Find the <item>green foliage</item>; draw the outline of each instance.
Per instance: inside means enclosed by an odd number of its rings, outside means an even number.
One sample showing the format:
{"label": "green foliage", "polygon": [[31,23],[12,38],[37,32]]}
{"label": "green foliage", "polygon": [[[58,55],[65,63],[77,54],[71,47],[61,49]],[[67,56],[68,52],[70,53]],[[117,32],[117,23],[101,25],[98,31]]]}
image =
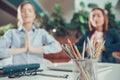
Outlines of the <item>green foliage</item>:
{"label": "green foliage", "polygon": [[88,6],[90,8],[94,8],[98,7],[98,5],[94,3],[89,3]]}
{"label": "green foliage", "polygon": [[[59,36],[63,37],[69,34],[68,28],[69,29],[76,29],[77,33],[76,35],[79,37],[79,33],[80,35],[84,34],[86,29],[88,29],[88,16],[89,12],[84,8],[86,7],[91,8],[91,9],[96,7],[100,7],[98,5],[94,3],[90,3],[86,6],[84,2],[80,2],[80,6],[82,9],[77,12],[74,13],[70,23],[66,23],[63,17],[62,18],[62,14],[61,5],[57,4],[53,5],[54,12],[52,13],[50,18],[44,14],[40,14],[38,17],[38,21],[37,22],[40,28],[42,27],[49,31],[50,33],[52,32],[53,35],[55,36]],[[112,6],[112,3],[109,2],[105,4],[105,9],[107,10],[109,22],[109,26],[110,28],[112,27],[117,28],[116,22],[115,20],[115,16],[112,12],[111,10]],[[54,32],[52,30],[54,29],[57,32]],[[68,24],[70,25],[72,26],[68,26]]]}
{"label": "green foliage", "polygon": [[55,30],[56,28],[56,32],[55,35],[58,36],[66,36],[67,35],[67,31],[65,27],[65,23],[66,25],[65,21],[61,15],[62,14],[61,10],[61,6],[59,4],[55,4],[53,7],[53,9],[56,11],[52,13],[52,14],[51,27],[52,25]]}
{"label": "green foliage", "polygon": [[[88,21],[88,12],[85,11],[84,12],[74,13],[72,20],[71,20],[71,23],[73,23],[75,27],[77,27],[77,30],[82,32],[83,35],[84,34],[85,29],[87,29],[87,21]],[[81,26],[83,26],[81,27]],[[82,29],[81,29],[82,28]]]}
{"label": "green foliage", "polygon": [[118,25],[116,23],[115,19],[115,15],[113,14],[111,10],[112,6],[112,3],[111,2],[107,2],[105,5],[105,9],[107,10],[108,19],[109,23],[108,24],[110,28],[114,28],[118,29]]}
{"label": "green foliage", "polygon": [[55,12],[59,14],[60,12],[61,14],[61,6],[59,4],[55,4],[53,7],[53,8],[55,11]]}
{"label": "green foliage", "polygon": [[[82,9],[77,12],[74,13],[70,23],[66,23],[63,17],[62,18],[62,13],[61,6],[59,4],[55,4],[53,7],[54,11],[51,16],[53,17],[51,18],[49,18],[46,14],[42,13],[38,14],[35,24],[38,28],[44,28],[51,33],[50,31],[54,32],[52,34],[56,36],[59,36],[64,37],[68,35],[69,33],[68,28],[69,30],[74,29],[75,31],[75,28],[77,32],[76,36],[78,36],[75,38],[79,37],[79,34],[82,34],[80,35],[84,34],[86,29],[88,29],[88,16],[89,12],[85,9],[85,7],[92,8],[99,7],[98,5],[94,3],[90,3],[86,6],[84,2],[80,2],[80,6]],[[109,24],[108,24],[110,28],[117,28],[118,30],[118,27],[115,20],[115,16],[112,12],[111,10],[112,6],[112,3],[108,2],[105,4],[105,8],[107,11],[108,18],[109,20]],[[0,35],[2,35],[9,29],[13,28],[13,25],[12,24],[8,24],[4,26],[1,26],[0,29]],[[51,31],[54,30],[53,29],[57,31],[55,32]]]}
{"label": "green foliage", "polygon": [[15,27],[11,24],[6,24],[8,25],[1,26],[0,29],[0,36],[1,36],[8,30],[13,28]]}
{"label": "green foliage", "polygon": [[109,12],[110,10],[111,12],[112,4],[111,2],[107,2],[105,5],[105,9]]}
{"label": "green foliage", "polygon": [[87,27],[88,17],[88,13],[85,9],[85,5],[84,2],[80,2],[80,5],[82,9],[78,12],[74,13],[72,19],[71,18],[71,23],[75,25],[74,26],[77,28],[77,32],[83,34],[84,34],[86,29],[89,27]]}
{"label": "green foliage", "polygon": [[[77,26],[77,31],[78,33],[81,32],[81,34],[84,34],[85,30],[88,29],[88,16],[89,12],[85,10],[85,3],[84,2],[80,2],[80,7],[83,9],[79,10],[80,11],[73,14],[73,18],[71,19],[71,23],[73,23],[76,28]],[[109,22],[108,26],[111,28],[118,28],[118,27],[115,20],[115,16],[112,12],[111,10],[112,6],[112,3],[109,2],[105,4],[105,8],[107,11]],[[94,8],[99,7],[97,4],[93,3],[89,3],[87,7],[90,8]]]}
{"label": "green foliage", "polygon": [[34,24],[35,24],[37,28],[46,28],[45,25],[48,24],[49,20],[48,16],[46,14],[42,13],[41,12],[38,16],[37,14],[36,20]]}
{"label": "green foliage", "polygon": [[85,7],[85,3],[84,2],[80,2],[80,5],[83,9]]}

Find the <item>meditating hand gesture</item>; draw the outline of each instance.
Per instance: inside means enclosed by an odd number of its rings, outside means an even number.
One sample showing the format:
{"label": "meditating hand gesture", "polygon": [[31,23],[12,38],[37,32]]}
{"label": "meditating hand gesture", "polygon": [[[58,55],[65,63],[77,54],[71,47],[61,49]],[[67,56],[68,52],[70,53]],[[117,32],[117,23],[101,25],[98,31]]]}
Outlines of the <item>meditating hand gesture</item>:
{"label": "meditating hand gesture", "polygon": [[44,51],[43,48],[44,47],[35,48],[31,45],[30,38],[30,33],[28,32],[26,32],[25,45],[24,47],[26,52],[37,53],[42,53]]}

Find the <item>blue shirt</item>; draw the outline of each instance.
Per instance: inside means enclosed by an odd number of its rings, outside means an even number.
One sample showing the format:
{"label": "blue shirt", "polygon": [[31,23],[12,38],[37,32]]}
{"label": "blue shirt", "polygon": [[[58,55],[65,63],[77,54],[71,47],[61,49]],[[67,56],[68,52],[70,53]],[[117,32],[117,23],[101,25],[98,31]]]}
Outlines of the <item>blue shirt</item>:
{"label": "blue shirt", "polygon": [[[11,49],[12,48],[23,48],[24,46],[26,34],[25,29],[22,27],[17,28],[19,29],[12,29],[7,31],[2,37],[0,41],[0,58],[4,58],[7,57],[12,56],[12,52]],[[55,53],[61,51],[61,47],[59,43],[54,39],[54,37],[49,34],[46,30],[42,29],[36,29],[33,25],[33,28],[29,31],[30,37],[30,41],[31,45],[35,48],[35,47],[38,48],[42,46],[43,46],[43,47],[44,51],[46,54],[51,53]],[[35,53],[25,52],[27,53],[23,53],[14,55],[12,60],[13,64],[23,64],[34,63],[38,63],[42,64],[43,62],[42,63],[43,54],[41,53]],[[44,46],[42,45],[46,45]],[[11,45],[11,48],[10,47]]]}

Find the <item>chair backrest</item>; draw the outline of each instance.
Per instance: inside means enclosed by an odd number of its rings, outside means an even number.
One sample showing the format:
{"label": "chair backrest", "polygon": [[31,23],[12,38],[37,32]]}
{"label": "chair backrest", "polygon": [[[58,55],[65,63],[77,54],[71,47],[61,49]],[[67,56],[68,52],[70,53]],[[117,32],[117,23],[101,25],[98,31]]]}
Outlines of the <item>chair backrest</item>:
{"label": "chair backrest", "polygon": [[116,63],[120,63],[120,52],[113,52],[113,56],[115,59]]}

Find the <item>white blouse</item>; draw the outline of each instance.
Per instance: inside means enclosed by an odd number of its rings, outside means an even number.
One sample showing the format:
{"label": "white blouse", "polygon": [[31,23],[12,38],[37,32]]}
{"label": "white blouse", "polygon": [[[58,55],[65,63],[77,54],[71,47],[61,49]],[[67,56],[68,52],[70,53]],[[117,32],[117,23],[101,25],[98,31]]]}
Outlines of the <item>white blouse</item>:
{"label": "white blouse", "polygon": [[[98,42],[102,42],[103,40],[103,32],[100,32],[96,31],[92,36],[90,40],[91,40],[91,43],[94,43],[95,40],[96,44]],[[101,63],[102,56],[100,55],[98,59],[98,61],[100,61]]]}

